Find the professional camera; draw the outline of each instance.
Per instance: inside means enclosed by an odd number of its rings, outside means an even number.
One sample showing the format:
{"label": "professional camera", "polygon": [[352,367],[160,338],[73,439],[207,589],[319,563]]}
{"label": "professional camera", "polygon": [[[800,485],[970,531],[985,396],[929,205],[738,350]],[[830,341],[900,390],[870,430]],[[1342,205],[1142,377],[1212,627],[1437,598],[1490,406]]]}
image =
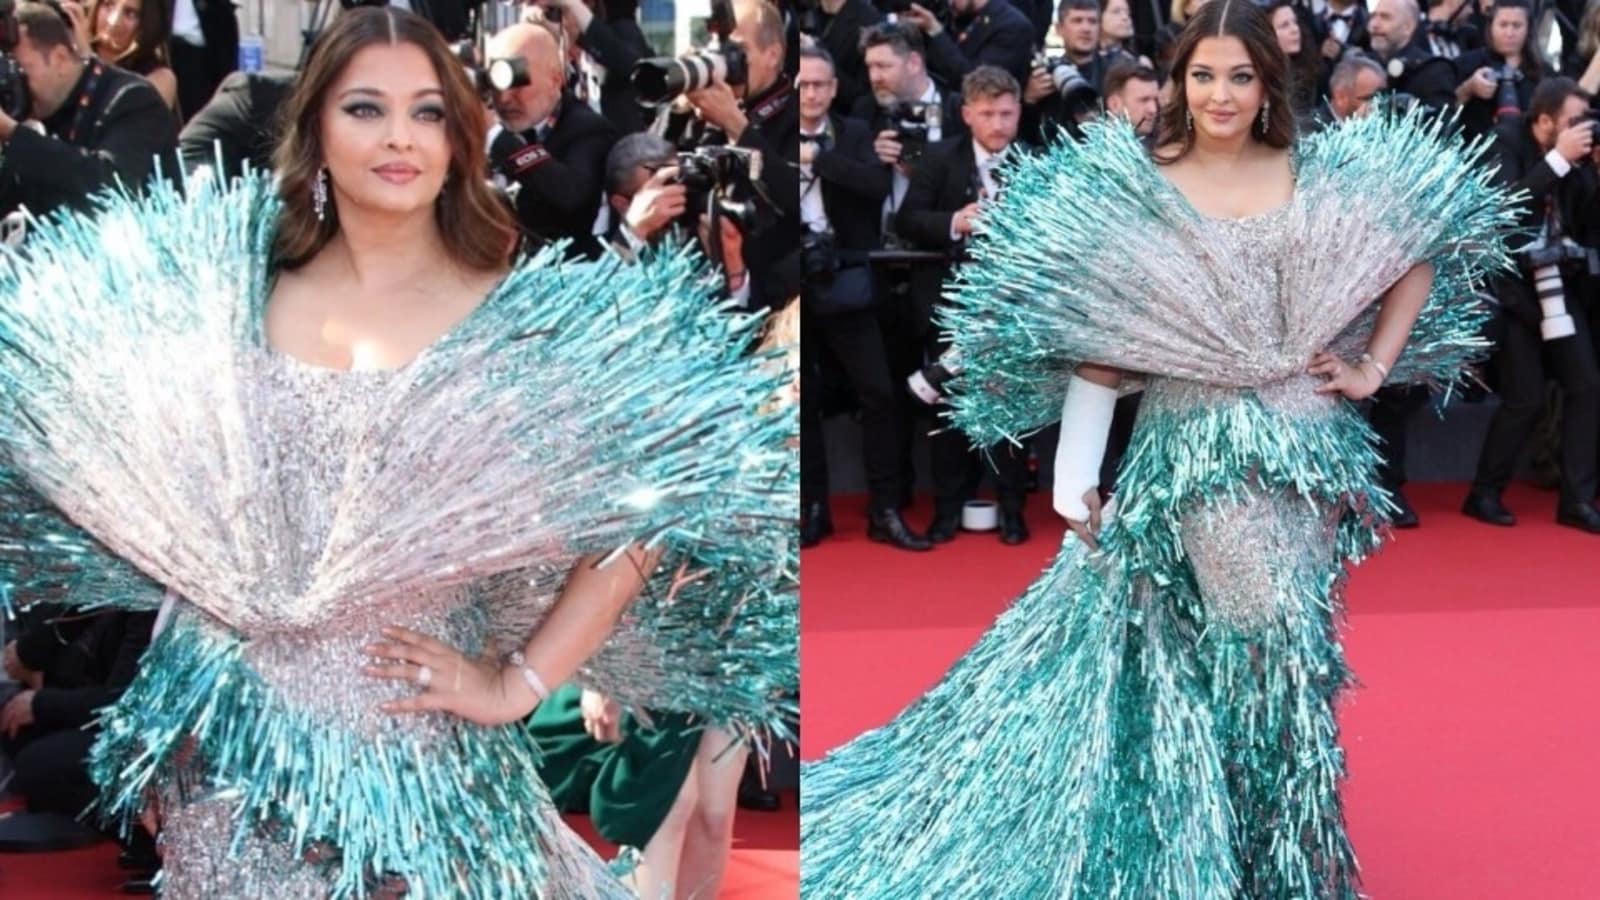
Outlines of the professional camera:
{"label": "professional camera", "polygon": [[25,120],[31,104],[31,97],[25,73],[15,59],[12,52],[20,39],[20,26],[16,17],[15,0],[0,0],[0,108],[17,121]]}
{"label": "professional camera", "polygon": [[1573,319],[1567,311],[1564,290],[1563,269],[1583,267],[1591,277],[1600,277],[1600,252],[1577,244],[1555,231],[1523,252],[1523,263],[1531,271],[1542,316],[1540,327],[1543,340],[1550,341],[1572,336],[1576,333]]}
{"label": "professional camera", "polygon": [[762,160],[760,152],[744,148],[712,145],[677,154],[676,164],[678,171],[673,183],[682,184],[689,193],[709,196],[714,214],[732,218],[744,233],[748,234],[755,230],[760,213],[773,207],[764,194],[760,183]]}
{"label": "professional camera", "polygon": [[1064,56],[1050,56],[1040,53],[1034,59],[1034,67],[1046,72],[1066,106],[1070,117],[1075,120],[1082,115],[1094,111],[1098,106],[1100,97],[1096,89],[1082,74],[1078,67]]}
{"label": "professional camera", "polygon": [[937,359],[908,376],[907,384],[912,394],[924,403],[931,406],[945,401],[947,395],[945,389],[946,384],[953,378],[961,374],[962,368],[955,353],[948,350]]}
{"label": "professional camera", "polygon": [[921,157],[929,142],[932,130],[940,126],[942,121],[942,108],[939,104],[910,101],[897,101],[888,107],[887,118],[898,142],[902,144],[901,161],[911,165]]}
{"label": "professional camera", "polygon": [[735,87],[744,84],[748,77],[748,59],[742,47],[730,41],[736,22],[731,0],[711,0],[707,29],[712,36],[707,48],[676,57],[644,58],[636,64],[629,78],[641,104],[664,104],[687,92],[704,88],[718,81]]}
{"label": "professional camera", "polygon": [[1497,84],[1495,100],[1495,121],[1498,122],[1509,116],[1520,115],[1522,111],[1518,90],[1518,83],[1524,78],[1523,74],[1509,63],[1505,63],[1497,70],[1492,70],[1489,79]]}
{"label": "professional camera", "polygon": [[802,272],[807,284],[825,288],[833,284],[838,269],[838,257],[835,234],[831,231],[816,231],[806,227],[802,238],[801,253]]}

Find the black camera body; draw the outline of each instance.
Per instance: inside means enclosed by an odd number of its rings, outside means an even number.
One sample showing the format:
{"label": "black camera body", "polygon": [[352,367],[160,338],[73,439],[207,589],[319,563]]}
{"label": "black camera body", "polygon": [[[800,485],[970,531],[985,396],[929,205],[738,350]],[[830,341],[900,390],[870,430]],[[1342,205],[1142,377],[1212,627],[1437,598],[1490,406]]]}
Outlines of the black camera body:
{"label": "black camera body", "polygon": [[748,234],[755,230],[759,213],[761,193],[757,186],[761,175],[762,158],[759,152],[741,147],[710,145],[678,153],[675,164],[678,170],[674,183],[683,185],[690,194],[708,196],[717,214],[733,219],[743,233]]}
{"label": "black camera body", "polygon": [[1497,85],[1495,96],[1495,121],[1514,115],[1520,115],[1522,111],[1518,88],[1518,84],[1524,77],[1522,72],[1507,62],[1497,69],[1492,69],[1488,78]]}
{"label": "black camera body", "polygon": [[887,118],[896,139],[902,145],[901,160],[908,164],[913,164],[925,153],[933,129],[941,126],[943,110],[940,104],[911,101],[896,101],[887,108]]}
{"label": "black camera body", "polygon": [[802,273],[808,284],[824,287],[831,286],[834,281],[839,265],[836,237],[832,231],[817,231],[807,228],[802,236],[801,253]]}
{"label": "black camera body", "polygon": [[748,79],[748,59],[743,47],[730,41],[736,22],[731,0],[711,0],[711,13],[706,24],[712,39],[706,48],[690,52],[678,57],[658,57],[639,60],[630,74],[630,82],[641,103],[656,105],[668,103],[684,93],[704,88],[718,82],[733,86],[744,85]]}
{"label": "black camera body", "polygon": [[20,25],[16,17],[15,0],[0,0],[0,108],[18,122],[26,119],[32,105],[31,96],[25,72],[12,54],[20,38]]}

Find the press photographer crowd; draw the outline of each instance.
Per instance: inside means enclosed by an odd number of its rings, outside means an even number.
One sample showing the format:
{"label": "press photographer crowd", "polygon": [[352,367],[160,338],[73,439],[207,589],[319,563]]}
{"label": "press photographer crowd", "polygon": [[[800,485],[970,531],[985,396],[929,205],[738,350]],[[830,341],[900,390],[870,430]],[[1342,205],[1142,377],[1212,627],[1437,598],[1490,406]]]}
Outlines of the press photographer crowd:
{"label": "press photographer crowd", "polygon": [[[485,172],[520,226],[519,254],[555,248],[568,256],[593,259],[610,252],[632,261],[658,245],[698,245],[731,310],[778,310],[800,294],[800,187],[795,22],[770,0],[712,0],[703,38],[692,48],[651,47],[634,0],[531,0],[527,3],[413,0],[396,4],[430,21],[450,42],[490,117]],[[0,0],[0,207],[7,253],[27,253],[30,235],[47,216],[92,211],[95,194],[119,185],[135,191],[155,179],[214,178],[273,170],[283,108],[301,70],[262,70],[260,38],[241,37],[240,13],[226,0]],[[5,675],[0,676],[0,799],[0,850],[62,849],[105,837],[88,828],[16,828],[3,810],[76,818],[97,796],[88,772],[96,711],[115,701],[133,679],[154,625],[154,613],[73,614],[41,603],[2,625]],[[122,839],[127,893],[156,893],[158,820]],[[698,828],[725,846],[731,836],[732,804],[703,796],[690,815],[673,820],[693,847]],[[737,799],[746,808],[776,809],[780,801],[751,766]],[[306,32],[301,68],[317,44],[314,27]],[[344,0],[328,16],[380,1]],[[696,863],[721,871],[715,858]]]}
{"label": "press photographer crowd", "polygon": [[[870,539],[907,551],[928,551],[963,534],[963,513],[986,519],[984,505],[968,508],[985,480],[994,487],[993,521],[968,522],[1011,546],[1029,540],[1024,501],[1049,463],[1054,427],[1024,442],[975,449],[938,417],[961,364],[948,356],[938,325],[942,285],[963,263],[979,211],[1004,191],[1004,160],[1060,140],[1082,140],[1084,123],[1107,116],[1126,120],[1153,150],[1171,93],[1170,58],[1178,31],[1208,0],[1203,0],[999,0],[805,0],[795,12],[803,34],[798,81],[801,139],[801,213],[806,231],[802,408],[802,546],[814,546],[834,533],[823,419],[846,411],[858,417]],[[1495,312],[1486,336],[1494,348],[1480,378],[1498,397],[1462,507],[1464,515],[1502,527],[1518,521],[1502,498],[1525,453],[1532,453],[1535,479],[1557,489],[1557,522],[1599,535],[1597,421],[1600,417],[1600,344],[1591,323],[1600,306],[1600,105],[1600,0],[1441,0],[1422,9],[1415,0],[1277,0],[1265,5],[1290,68],[1298,129],[1305,135],[1377,109],[1442,118],[1448,127],[1491,144],[1482,163],[1528,193],[1519,213],[1518,269],[1487,286]],[[1397,504],[1396,527],[1417,527],[1419,518],[1405,495],[1408,422],[1429,400],[1425,389],[1384,388],[1369,406],[1370,421],[1381,440],[1381,479]],[[1120,401],[1101,479],[1109,491],[1139,403],[1135,394]],[[926,523],[906,520],[918,477],[912,443],[929,434],[925,483],[932,485],[934,512]],[[1140,253],[1107,234],[1105,253]]]}

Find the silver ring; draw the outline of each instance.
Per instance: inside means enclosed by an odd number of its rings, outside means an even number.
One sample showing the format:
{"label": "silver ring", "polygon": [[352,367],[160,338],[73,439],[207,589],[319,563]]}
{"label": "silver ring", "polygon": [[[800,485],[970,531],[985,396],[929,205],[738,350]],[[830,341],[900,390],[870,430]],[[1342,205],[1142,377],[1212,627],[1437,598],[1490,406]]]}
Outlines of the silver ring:
{"label": "silver ring", "polygon": [[423,665],[419,667],[416,679],[418,684],[422,687],[426,688],[431,684],[433,673],[429,666]]}

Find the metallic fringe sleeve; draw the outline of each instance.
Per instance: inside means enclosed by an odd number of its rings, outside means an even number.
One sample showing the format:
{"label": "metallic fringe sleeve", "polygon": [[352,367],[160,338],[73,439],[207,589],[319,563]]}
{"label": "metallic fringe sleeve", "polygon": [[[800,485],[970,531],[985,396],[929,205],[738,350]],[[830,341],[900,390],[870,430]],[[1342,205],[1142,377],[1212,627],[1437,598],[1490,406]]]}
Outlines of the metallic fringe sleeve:
{"label": "metallic fringe sleeve", "polygon": [[80,609],[114,607],[151,610],[160,606],[164,593],[162,587],[110,552],[103,544],[68,520],[11,469],[0,467],[0,614],[10,616],[37,603],[57,603]]}
{"label": "metallic fringe sleeve", "polygon": [[1390,377],[1390,383],[1424,383],[1447,388],[1489,349],[1480,332],[1490,312],[1483,293],[1487,278],[1513,267],[1506,246],[1515,226],[1517,194],[1495,184],[1487,140],[1464,143],[1450,118],[1424,115],[1415,110],[1403,116],[1384,110],[1308,137],[1299,147],[1299,168],[1308,210],[1308,231],[1300,238],[1317,265],[1292,270],[1298,279],[1285,284],[1288,301],[1340,287],[1362,304],[1352,317],[1335,303],[1327,306],[1338,314],[1324,323],[1308,316],[1303,326],[1314,330],[1309,339],[1327,345],[1348,359],[1364,351],[1380,307],[1370,302],[1413,265],[1425,262],[1434,265],[1434,282],[1423,310]]}
{"label": "metallic fringe sleeve", "polygon": [[[546,252],[513,268],[475,314],[394,376],[353,451],[327,542],[311,572],[284,572],[300,530],[273,500],[272,446],[297,428],[255,379],[278,206],[271,181],[253,176],[227,186],[208,182],[152,189],[147,197],[105,196],[98,217],[63,217],[37,231],[25,257],[0,263],[0,388],[7,402],[0,438],[25,481],[115,554],[237,630],[314,624],[342,609],[402,593],[453,586],[521,568],[570,567],[581,554],[607,554],[608,564],[632,543],[666,547],[717,575],[718,595],[657,619],[659,640],[679,638],[696,609],[706,630],[769,643],[764,655],[793,640],[792,595],[772,588],[793,573],[793,551],[781,540],[752,540],[794,520],[795,410],[762,408],[788,377],[750,349],[760,319],[716,307],[709,270],[692,252],[665,252],[637,265],[613,258],[574,265]],[[754,623],[735,616],[747,595],[769,593],[779,612]]]}
{"label": "metallic fringe sleeve", "polygon": [[982,214],[971,256],[949,285],[941,321],[964,370],[955,384],[950,419],[979,444],[1014,438],[1054,421],[1071,369],[1085,360],[1144,374],[1236,387],[1251,387],[1294,375],[1321,348],[1358,355],[1376,320],[1375,301],[1416,263],[1427,261],[1436,267],[1435,286],[1392,380],[1449,383],[1485,348],[1477,333],[1487,312],[1477,292],[1486,276],[1506,266],[1505,238],[1514,220],[1513,197],[1493,184],[1481,161],[1483,146],[1464,147],[1437,124],[1379,114],[1308,139],[1296,149],[1297,185],[1284,230],[1283,332],[1268,339],[1228,313],[1235,272],[1216,223],[1206,219],[1163,177],[1126,122],[1091,125],[1083,142],[1059,138],[1046,153],[1012,161],[1001,198]]}

